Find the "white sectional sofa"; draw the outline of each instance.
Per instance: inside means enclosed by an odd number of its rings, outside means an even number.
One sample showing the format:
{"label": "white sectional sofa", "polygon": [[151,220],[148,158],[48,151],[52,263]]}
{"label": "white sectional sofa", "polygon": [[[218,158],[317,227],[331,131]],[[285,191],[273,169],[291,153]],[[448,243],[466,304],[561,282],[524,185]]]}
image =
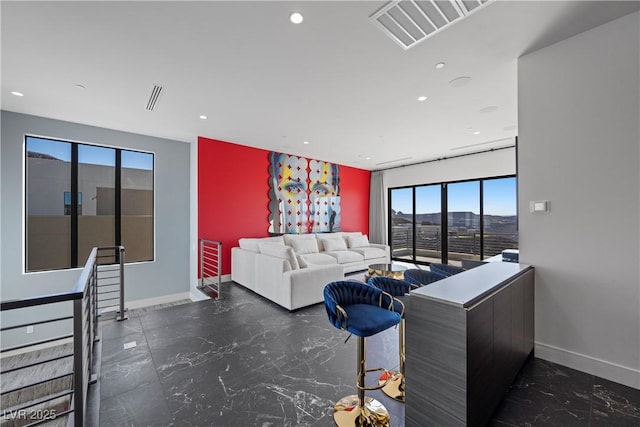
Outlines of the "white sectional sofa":
{"label": "white sectional sofa", "polygon": [[231,249],[232,280],[287,309],[292,310],[323,301],[323,288],[327,283],[344,278],[344,274],[366,269],[369,264],[390,262],[389,246],[369,243],[366,235],[359,232],[338,232],[334,233],[302,234],[297,235],[289,234],[281,236],[261,238],[239,238],[239,246]]}

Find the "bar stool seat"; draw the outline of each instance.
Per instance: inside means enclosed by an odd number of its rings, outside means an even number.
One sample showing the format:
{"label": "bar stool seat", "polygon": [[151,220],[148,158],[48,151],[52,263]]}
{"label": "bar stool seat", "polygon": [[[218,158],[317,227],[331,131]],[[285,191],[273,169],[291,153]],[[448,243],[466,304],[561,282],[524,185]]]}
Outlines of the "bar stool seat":
{"label": "bar stool seat", "polygon": [[381,368],[367,369],[365,357],[366,353],[365,344],[365,338],[376,334],[398,324],[401,319],[401,314],[394,311],[394,305],[395,299],[387,293],[359,281],[344,280],[328,283],[324,289],[324,301],[329,320],[334,327],[349,332],[357,337],[357,379],[356,384],[357,394],[344,397],[335,404],[333,416],[336,424],[341,427],[352,426],[363,426],[389,427],[389,414],[385,407],[378,401],[369,397],[365,397],[365,390],[375,390],[383,387],[379,384],[368,388],[365,384],[365,374],[372,371],[385,370]]}

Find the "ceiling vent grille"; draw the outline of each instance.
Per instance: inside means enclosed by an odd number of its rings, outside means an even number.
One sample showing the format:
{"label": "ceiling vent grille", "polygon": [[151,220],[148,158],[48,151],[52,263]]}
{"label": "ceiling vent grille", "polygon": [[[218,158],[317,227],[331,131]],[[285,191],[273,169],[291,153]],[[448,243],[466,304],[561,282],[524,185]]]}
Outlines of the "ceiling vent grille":
{"label": "ceiling vent grille", "polygon": [[154,85],[152,89],[151,93],[146,105],[146,110],[151,111],[153,111],[156,107],[161,94],[163,89],[163,87],[159,85]]}
{"label": "ceiling vent grille", "polygon": [[423,1],[413,0],[392,0],[370,17],[372,22],[393,40],[406,50],[425,40],[434,34],[442,30],[494,0],[427,0]]}

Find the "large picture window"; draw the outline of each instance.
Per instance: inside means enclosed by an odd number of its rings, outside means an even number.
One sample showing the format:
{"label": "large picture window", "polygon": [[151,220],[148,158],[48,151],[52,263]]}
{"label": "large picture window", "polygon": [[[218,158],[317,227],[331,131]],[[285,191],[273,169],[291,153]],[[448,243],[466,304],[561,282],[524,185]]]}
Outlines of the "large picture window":
{"label": "large picture window", "polygon": [[154,157],[151,153],[29,136],[25,136],[26,226],[25,246],[26,272],[71,268],[82,266],[94,246],[124,245],[126,250],[125,260],[129,262],[152,261],[154,254],[154,193]]}
{"label": "large picture window", "polygon": [[423,264],[439,261],[461,266],[462,260],[482,260],[498,254],[505,249],[518,249],[516,176],[503,177],[389,189],[390,223],[389,228],[392,259]]}

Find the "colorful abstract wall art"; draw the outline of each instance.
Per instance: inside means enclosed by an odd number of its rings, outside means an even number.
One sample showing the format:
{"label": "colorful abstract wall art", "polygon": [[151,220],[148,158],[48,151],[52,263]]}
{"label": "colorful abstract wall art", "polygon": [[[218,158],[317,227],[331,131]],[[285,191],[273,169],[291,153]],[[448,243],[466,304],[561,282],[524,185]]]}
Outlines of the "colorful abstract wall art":
{"label": "colorful abstract wall art", "polygon": [[335,164],[272,151],[269,155],[269,233],[291,233],[296,234],[316,232],[331,232],[340,230],[339,166]]}

